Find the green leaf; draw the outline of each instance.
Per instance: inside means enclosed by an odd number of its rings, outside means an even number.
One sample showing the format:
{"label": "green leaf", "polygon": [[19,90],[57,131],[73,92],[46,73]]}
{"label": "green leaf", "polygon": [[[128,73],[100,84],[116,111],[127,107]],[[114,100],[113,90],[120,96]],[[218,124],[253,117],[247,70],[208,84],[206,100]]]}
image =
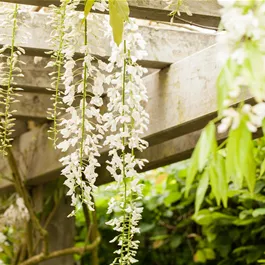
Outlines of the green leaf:
{"label": "green leaf", "polygon": [[231,130],[228,137],[227,146],[226,168],[226,170],[229,178],[230,176],[236,188],[241,189],[243,184],[243,176],[242,176],[239,158],[239,143],[238,143],[240,135],[240,128],[238,128],[234,130]]}
{"label": "green leaf", "polygon": [[85,19],[87,17],[90,12],[93,5],[95,1],[96,0],[86,0],[86,2],[84,11]]}
{"label": "green leaf", "polygon": [[201,177],[196,193],[195,208],[195,213],[199,213],[198,212],[200,208],[206,193],[209,183],[209,175],[207,170],[205,170]]}
{"label": "green leaf", "polygon": [[229,59],[224,66],[221,71],[217,79],[217,92],[218,106],[219,114],[221,114],[224,108],[224,102],[228,97],[229,90],[234,89],[235,89],[236,84],[235,83],[236,77],[238,74],[239,69],[239,65],[233,61],[234,60]]}
{"label": "green leaf", "polygon": [[145,233],[150,231],[155,227],[155,223],[141,223],[140,228],[141,233]]}
{"label": "green leaf", "polygon": [[173,203],[181,199],[181,193],[177,191],[173,191],[175,192],[170,192],[169,194],[164,200],[165,205],[168,207]]}
{"label": "green leaf", "polygon": [[248,55],[245,60],[243,69],[244,71],[243,75],[244,74],[247,78],[248,83],[248,87],[252,95],[254,95],[254,96],[257,101],[262,101],[264,97],[264,86],[265,78],[263,68],[264,67],[263,54],[260,49],[255,42],[247,41],[245,41],[245,48],[247,51]]}
{"label": "green leaf", "polygon": [[234,216],[229,215],[217,212],[213,212],[208,210],[209,209],[204,209],[200,211],[192,217],[193,220],[200,225],[209,225],[216,221],[219,225],[229,224],[233,223],[237,218]]}
{"label": "green leaf", "polygon": [[225,208],[227,207],[228,195],[228,182],[225,167],[225,161],[223,156],[218,153],[216,153],[213,157],[209,166],[210,184],[211,184],[212,192],[216,200],[218,206],[220,205],[222,201]]}
{"label": "green leaf", "polygon": [[212,162],[209,167],[210,182],[211,186],[212,192],[216,200],[218,206],[220,206],[221,202],[221,197],[219,183],[219,179],[218,172],[216,166],[216,161],[212,161]]}
{"label": "green leaf", "polygon": [[205,254],[207,260],[214,260],[216,257],[214,250],[210,248],[206,248],[204,249],[203,250],[203,251]]}
{"label": "green leaf", "polygon": [[200,144],[199,153],[198,170],[201,172],[204,168],[208,160],[210,154],[215,152],[217,147],[216,136],[216,131],[215,124],[212,122],[210,122],[205,128],[200,138],[199,143]]}
{"label": "green leaf", "polygon": [[248,187],[251,193],[255,192],[254,191],[256,180],[256,167],[254,155],[254,149],[251,132],[248,129],[244,120],[242,120],[239,126],[235,130],[231,130],[229,134],[227,146],[227,151],[226,166],[227,174],[231,177],[234,184],[237,188],[241,189],[243,184],[243,180],[245,179]]}
{"label": "green leaf", "polygon": [[260,178],[265,172],[265,159],[264,159],[261,165],[260,174]]}
{"label": "green leaf", "polygon": [[171,241],[170,243],[170,247],[174,249],[178,248],[182,242],[183,237],[180,235],[174,235],[174,236]]}
{"label": "green leaf", "polygon": [[265,137],[265,119],[263,119],[262,124],[262,128],[263,134]]}
{"label": "green leaf", "polygon": [[233,254],[242,254],[242,251],[244,254],[247,250],[248,251],[256,250],[256,247],[252,245],[248,246],[242,246],[237,248],[233,250]]}
{"label": "green leaf", "polygon": [[206,258],[204,252],[201,250],[199,250],[195,253],[194,258],[194,262],[199,263],[204,263],[206,262]]}
{"label": "green leaf", "polygon": [[111,28],[112,26],[114,40],[117,45],[118,45],[122,42],[123,34],[124,22],[128,20],[129,14],[129,8],[127,0],[109,0],[109,6],[110,22]]}
{"label": "green leaf", "polygon": [[245,226],[249,225],[253,223],[255,223],[259,221],[257,218],[252,218],[243,220],[238,219],[233,222],[234,225],[241,226]]}
{"label": "green leaf", "polygon": [[196,146],[191,158],[191,162],[188,170],[186,180],[185,193],[185,197],[187,198],[192,184],[198,171],[198,167],[199,153],[200,143],[198,143],[197,146]]}
{"label": "green leaf", "polygon": [[253,217],[257,217],[261,215],[265,215],[265,208],[258,208],[254,210],[252,214]]}
{"label": "green leaf", "polygon": [[204,168],[209,158],[210,154],[212,154],[216,152],[217,147],[215,126],[213,122],[210,122],[204,129],[197,144],[192,156],[191,161],[186,180],[186,185],[185,196],[187,197],[189,193],[192,184],[198,171],[200,171],[201,172]]}
{"label": "green leaf", "polygon": [[218,184],[220,197],[223,203],[223,205],[226,209],[227,208],[228,196],[228,181],[225,166],[225,162],[224,157],[218,154],[217,157],[216,164],[216,168],[218,179]]}

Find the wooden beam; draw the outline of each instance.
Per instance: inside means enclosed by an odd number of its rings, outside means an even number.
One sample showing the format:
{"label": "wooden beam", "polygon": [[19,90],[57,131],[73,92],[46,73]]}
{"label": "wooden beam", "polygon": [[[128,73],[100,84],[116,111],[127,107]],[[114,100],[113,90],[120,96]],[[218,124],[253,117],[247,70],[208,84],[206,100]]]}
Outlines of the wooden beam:
{"label": "wooden beam", "polygon": [[[11,105],[11,110],[16,110],[16,113],[14,113],[14,117],[20,120],[29,120],[34,119],[32,120],[46,121],[47,119],[47,109],[52,106],[52,103],[50,99],[50,95],[44,94],[39,94],[26,92],[22,92],[21,91],[20,96],[21,94],[20,101],[15,103]],[[1,107],[0,110],[1,112]]]}
{"label": "wooden beam", "polygon": [[[150,124],[148,133],[144,137],[153,145],[172,139],[190,132],[201,129],[214,114],[216,110],[216,95],[215,82],[219,71],[219,67],[216,61],[217,45],[213,46],[173,64],[169,67],[145,77],[145,83],[148,89],[149,102],[146,108],[150,115]],[[33,58],[27,57],[26,60],[27,64],[23,70],[25,77],[17,80],[19,84],[45,87],[49,86],[50,82],[49,73],[48,69],[43,70],[44,63],[42,60],[40,68],[32,62]],[[48,102],[49,95],[43,95],[39,97],[46,96],[44,101]],[[23,110],[23,98],[21,98],[22,108]],[[45,109],[42,104],[43,111],[46,111],[47,107]]]}
{"label": "wooden beam", "polygon": [[[58,160],[63,156],[58,150],[53,150],[51,143],[47,141],[46,128],[42,127],[43,128],[38,128],[26,133],[15,141],[14,148],[15,156],[18,162],[21,171],[26,176],[28,185],[39,185],[53,180],[59,177],[62,166]],[[198,131],[166,142],[149,148],[143,153],[138,155],[149,160],[149,162],[146,166],[143,171],[152,169],[185,159],[189,157],[200,135],[200,131]],[[105,163],[102,161],[99,173],[98,185],[104,184],[111,181],[111,179],[106,169]],[[0,163],[0,172],[4,175],[11,176],[7,163],[7,162],[2,159]],[[12,185],[7,181],[0,179],[0,192],[12,189]],[[103,156],[107,155],[105,152]]]}
{"label": "wooden beam", "polygon": [[[217,46],[213,46],[176,63],[165,69],[146,77],[145,82],[147,86],[150,99],[146,107],[150,115],[150,125],[145,137],[149,142],[151,147],[145,153],[150,162],[148,169],[165,163],[174,161],[183,158],[187,151],[193,148],[198,137],[198,134],[189,134],[202,129],[209,120],[216,115],[217,106],[216,101],[216,92],[215,83],[220,67],[217,63],[216,58]],[[26,150],[34,148],[30,156],[30,161],[27,166],[20,162],[20,167],[32,184],[48,180],[60,175],[61,164],[58,161],[62,155],[58,150],[54,150],[50,141],[47,140],[47,125],[39,129],[35,129],[19,137],[14,143],[14,148],[17,153],[16,157],[20,158],[19,154],[24,154]],[[176,147],[184,146],[185,151],[179,151],[170,147],[171,145]],[[102,153],[102,164],[106,159],[107,155],[106,150]],[[245,100],[249,99],[249,94],[243,94],[240,100]],[[154,159],[154,153],[159,153],[158,157]],[[170,155],[167,151],[169,147],[172,151]],[[176,141],[174,145],[169,140]],[[0,173],[5,170],[0,168]],[[173,151],[177,152],[172,156]]]}
{"label": "wooden beam", "polygon": [[[219,13],[220,6],[218,5],[217,0],[201,0],[197,1],[191,0],[187,0],[183,3],[189,7],[189,10],[194,14],[191,16],[187,15],[183,7],[180,10],[180,16],[175,16],[174,22],[187,24],[196,25],[204,27],[208,27],[217,28],[220,22]],[[165,9],[167,5],[164,0],[128,0],[130,7],[130,16],[135,18],[151,20],[157,21],[161,21],[170,22],[170,12],[173,10],[167,10]],[[3,2],[16,3],[30,5],[42,6],[46,7],[51,4],[58,5],[60,1],[56,0],[3,0]],[[78,10],[83,10],[84,6],[79,5]]]}
{"label": "wooden beam", "polygon": [[[157,144],[200,129],[206,124],[209,119],[213,117],[217,108],[216,103],[216,94],[215,83],[220,68],[216,61],[217,46],[215,45],[180,61],[165,69],[145,77],[145,83],[148,89],[149,101],[148,105],[146,106],[147,110],[150,114],[150,124],[148,133],[145,136],[151,145]],[[43,87],[48,84],[47,73],[41,72],[42,76],[35,77],[28,75],[23,80],[31,80],[34,85],[42,83]],[[242,99],[249,98],[245,94]],[[34,67],[29,64],[29,67]]]}
{"label": "wooden beam", "polygon": [[[216,95],[215,82],[219,69],[215,58],[217,47],[213,46],[178,62],[163,70],[146,77],[145,82],[148,88],[149,102],[146,108],[150,115],[150,123],[149,130],[144,137],[149,141],[151,146],[155,145],[197,130],[201,129],[216,111]],[[33,159],[30,164],[30,169],[25,171],[28,179],[33,179],[37,181],[44,178],[47,179],[56,175],[60,175],[61,164],[58,161],[61,156],[60,152],[52,147],[51,142],[47,140],[47,126],[40,130],[34,130],[23,135],[14,142],[14,147],[18,154],[23,153],[30,147],[34,146],[34,155],[32,154]],[[20,163],[22,170],[26,167]],[[45,160],[41,157],[46,153]],[[34,144],[31,143],[31,139],[34,139]]]}
{"label": "wooden beam", "polygon": [[[146,49],[149,55],[138,63],[145,67],[161,69],[198,51],[215,43],[215,34],[210,34],[196,33],[172,29],[147,26],[141,26],[139,30],[147,43]],[[27,55],[36,56],[48,56],[45,52],[53,49],[50,42],[48,42],[52,29],[50,25],[46,25],[48,18],[48,14],[34,13],[24,13],[20,15],[23,22],[19,27],[17,35],[16,43],[24,47],[26,51]],[[110,55],[111,51],[109,40],[103,41],[96,40],[95,44],[95,38],[91,38],[88,43],[90,44],[92,53],[96,56],[106,61]],[[32,37],[28,39],[27,44],[20,44],[24,42],[24,36],[25,32],[29,32]],[[76,50],[77,56],[81,57],[80,50],[80,46],[77,45]],[[83,43],[81,39],[79,43]],[[5,44],[5,41],[0,44]]]}

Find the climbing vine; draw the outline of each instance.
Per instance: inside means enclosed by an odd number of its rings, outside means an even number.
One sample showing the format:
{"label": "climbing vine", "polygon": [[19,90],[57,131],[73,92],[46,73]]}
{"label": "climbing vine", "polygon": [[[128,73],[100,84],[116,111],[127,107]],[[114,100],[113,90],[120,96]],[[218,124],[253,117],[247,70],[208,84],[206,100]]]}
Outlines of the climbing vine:
{"label": "climbing vine", "polygon": [[19,60],[19,55],[26,53],[24,50],[16,45],[16,37],[18,26],[18,18],[19,8],[17,4],[0,10],[5,15],[5,19],[1,23],[1,28],[6,28],[7,32],[3,32],[0,37],[3,42],[6,43],[0,50],[1,56],[2,61],[0,65],[0,85],[1,83],[0,92],[0,105],[1,109],[0,114],[0,153],[7,156],[7,149],[11,147],[12,135],[14,124],[15,119],[12,115],[16,112],[12,108],[12,104],[16,102],[19,95],[18,92],[21,89],[16,87],[15,82],[16,77],[22,76],[21,70],[18,66]]}

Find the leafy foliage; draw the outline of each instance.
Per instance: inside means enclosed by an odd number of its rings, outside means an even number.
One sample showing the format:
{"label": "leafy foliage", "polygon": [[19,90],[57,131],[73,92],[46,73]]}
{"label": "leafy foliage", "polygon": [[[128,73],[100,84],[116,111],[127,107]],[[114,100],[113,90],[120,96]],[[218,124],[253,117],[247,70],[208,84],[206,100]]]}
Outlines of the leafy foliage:
{"label": "leafy foliage", "polygon": [[[255,190],[252,195],[246,188],[240,191],[236,190],[227,192],[227,208],[218,205],[214,197],[213,191],[208,188],[205,189],[206,175],[196,178],[191,188],[189,197],[185,197],[185,180],[188,171],[189,161],[180,163],[163,168],[144,175],[143,180],[145,185],[143,202],[144,206],[143,219],[141,223],[141,234],[138,238],[141,242],[138,256],[139,264],[168,264],[193,265],[199,263],[210,265],[234,265],[257,264],[257,260],[263,257],[265,248],[265,234],[264,230],[265,208],[265,180],[263,175],[256,183]],[[107,243],[113,238],[113,231],[104,223],[108,220],[105,214],[109,198],[117,195],[108,191],[102,186],[99,190],[96,200],[99,227],[103,240],[99,250],[100,264],[107,264],[112,260],[114,248]],[[79,211],[77,218],[78,234],[77,238],[78,244],[84,241],[85,232],[84,223],[84,218]],[[194,206],[197,202],[199,189],[204,193],[205,199],[201,201],[202,209],[195,214]],[[258,152],[257,158],[264,155]],[[85,264],[85,258],[83,258],[81,264]]]}

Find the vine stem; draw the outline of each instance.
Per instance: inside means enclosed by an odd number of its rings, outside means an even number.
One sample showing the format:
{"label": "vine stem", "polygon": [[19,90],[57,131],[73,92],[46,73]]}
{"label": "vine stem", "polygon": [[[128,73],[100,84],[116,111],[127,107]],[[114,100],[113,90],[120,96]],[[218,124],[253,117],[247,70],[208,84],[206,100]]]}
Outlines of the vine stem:
{"label": "vine stem", "polygon": [[87,252],[91,251],[98,246],[101,240],[102,239],[98,236],[94,241],[93,243],[84,247],[75,247],[67,248],[65,249],[52,252],[46,255],[43,253],[38,254],[19,264],[20,265],[33,265],[37,264],[42,261],[49,260],[58,257],[69,255],[77,254],[81,255],[85,252],[83,251]]}
{"label": "vine stem", "polygon": [[16,161],[10,148],[9,147],[7,152],[8,154],[8,162],[11,169],[14,181],[15,188],[18,193],[23,199],[26,207],[29,213],[30,218],[36,228],[39,232],[43,239],[43,251],[44,255],[48,255],[48,234],[46,230],[42,227],[39,221],[39,220],[35,214],[32,204],[30,200],[30,197],[26,188],[23,182],[19,171],[17,165]]}
{"label": "vine stem", "polygon": [[[124,196],[123,215],[123,221],[122,238],[124,239],[125,235],[126,220],[126,216],[127,196],[127,185],[126,181],[125,164],[125,139],[123,136],[122,140],[122,144],[124,148],[122,152],[122,169],[124,188]],[[127,58],[127,48],[126,41],[125,39],[123,44],[124,46],[124,57],[125,55],[123,66],[123,71],[122,90],[122,105],[123,107],[122,116],[124,116],[125,96],[126,82],[126,78]],[[121,254],[121,261],[123,261],[124,256],[123,251],[124,253],[124,240],[123,241],[122,239]],[[125,125],[123,122],[122,129],[123,135],[125,131]]]}
{"label": "vine stem", "polygon": [[9,114],[10,104],[12,89],[11,85],[12,81],[13,70],[14,64],[15,41],[16,32],[17,28],[17,22],[18,8],[18,4],[16,4],[15,7],[13,15],[13,19],[14,19],[13,23],[12,32],[12,36],[11,49],[10,56],[7,60],[8,63],[8,59],[10,60],[9,62],[10,64],[8,76],[7,92],[5,106],[5,116],[3,130],[4,130],[3,133],[3,151],[5,151],[5,146],[8,141],[7,139],[8,129],[8,125],[7,127],[8,121],[9,117],[10,118]]}
{"label": "vine stem", "polygon": [[[82,123],[81,134],[82,132],[80,147],[80,166],[82,171],[83,161],[84,144],[85,132],[85,116],[86,104],[87,90],[86,92],[87,86],[86,80],[87,82],[87,64],[84,60],[84,73],[83,88],[82,107]],[[85,23],[84,38],[84,44],[86,47],[88,42],[87,33],[87,21],[85,18],[84,25]]]}
{"label": "vine stem", "polygon": [[59,101],[60,92],[59,91],[59,86],[61,79],[61,72],[62,62],[64,57],[62,53],[63,45],[63,40],[65,33],[63,28],[66,14],[66,7],[69,1],[65,1],[62,5],[63,9],[62,8],[62,13],[60,23],[60,27],[59,25],[60,31],[60,37],[59,48],[57,52],[56,64],[57,63],[58,63],[57,70],[57,78],[55,88],[54,108],[53,113],[53,143],[54,147],[56,146],[57,138],[57,105]]}

